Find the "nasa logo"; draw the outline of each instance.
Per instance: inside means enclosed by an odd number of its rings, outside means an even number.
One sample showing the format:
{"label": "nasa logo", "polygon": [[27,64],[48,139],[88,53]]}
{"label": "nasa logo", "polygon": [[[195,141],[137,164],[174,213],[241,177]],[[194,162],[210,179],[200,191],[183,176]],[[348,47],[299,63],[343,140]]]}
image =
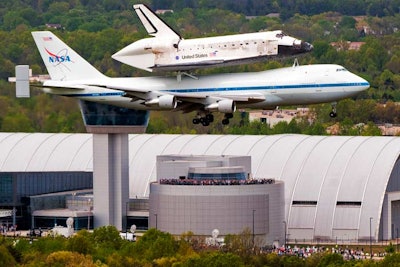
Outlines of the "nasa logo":
{"label": "nasa logo", "polygon": [[[69,56],[68,55],[68,51],[65,49],[61,51],[57,54],[51,52],[45,48],[45,51],[48,53],[49,57],[49,63],[59,63],[72,62]],[[59,55],[60,54],[62,55]]]}
{"label": "nasa logo", "polygon": [[67,62],[71,62],[70,57],[68,56],[50,56],[49,58],[49,62],[52,63],[58,63]]}

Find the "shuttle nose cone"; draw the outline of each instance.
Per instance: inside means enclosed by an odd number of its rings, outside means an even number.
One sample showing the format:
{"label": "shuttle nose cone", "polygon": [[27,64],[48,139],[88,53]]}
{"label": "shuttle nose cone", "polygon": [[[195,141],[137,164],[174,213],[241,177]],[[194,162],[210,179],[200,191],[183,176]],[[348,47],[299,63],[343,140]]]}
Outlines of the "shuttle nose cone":
{"label": "shuttle nose cone", "polygon": [[294,44],[282,44],[278,45],[278,56],[288,56],[301,54],[311,52],[313,49],[313,45],[307,42],[296,39],[293,43]]}
{"label": "shuttle nose cone", "polygon": [[313,45],[307,42],[302,42],[301,45],[301,49],[299,50],[303,50],[305,52],[309,52],[313,50]]}

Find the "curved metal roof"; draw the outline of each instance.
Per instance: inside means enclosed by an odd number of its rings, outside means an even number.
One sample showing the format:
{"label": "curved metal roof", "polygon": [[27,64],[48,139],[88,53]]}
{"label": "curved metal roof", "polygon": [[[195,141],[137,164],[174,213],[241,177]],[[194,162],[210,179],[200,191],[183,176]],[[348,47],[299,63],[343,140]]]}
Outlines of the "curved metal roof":
{"label": "curved metal roof", "polygon": [[[302,234],[309,231],[308,236],[317,237],[333,237],[345,229],[355,229],[352,234],[357,239],[369,236],[369,218],[374,218],[374,232],[377,236],[387,184],[400,153],[400,137],[363,137],[284,135],[258,136],[216,135],[129,135],[130,163],[130,197],[147,197],[149,193],[149,182],[156,181],[156,156],[169,154],[194,155],[248,155],[252,157],[252,176],[256,178],[273,178],[285,181],[285,209],[286,219],[293,239],[300,234],[295,229],[300,229]],[[0,133],[0,172],[92,171],[92,135],[88,134],[4,133]]]}
{"label": "curved metal roof", "polygon": [[92,135],[86,134],[55,134],[33,133],[0,133],[0,172],[42,172],[82,171],[92,171]]}

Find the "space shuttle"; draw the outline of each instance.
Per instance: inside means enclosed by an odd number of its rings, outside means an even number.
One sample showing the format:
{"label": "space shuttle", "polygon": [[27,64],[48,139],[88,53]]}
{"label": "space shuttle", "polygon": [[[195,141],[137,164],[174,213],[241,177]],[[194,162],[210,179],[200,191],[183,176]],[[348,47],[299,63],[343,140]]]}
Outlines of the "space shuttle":
{"label": "space shuttle", "polygon": [[309,52],[314,48],[311,44],[287,35],[280,30],[212,37],[189,39],[184,39],[147,6],[143,4],[138,4],[133,6],[135,11],[149,35],[153,37],[138,40],[112,55],[112,58],[125,64],[151,72],[176,71],[186,71],[203,68],[227,66],[244,64],[268,60],[270,58],[291,56]]}

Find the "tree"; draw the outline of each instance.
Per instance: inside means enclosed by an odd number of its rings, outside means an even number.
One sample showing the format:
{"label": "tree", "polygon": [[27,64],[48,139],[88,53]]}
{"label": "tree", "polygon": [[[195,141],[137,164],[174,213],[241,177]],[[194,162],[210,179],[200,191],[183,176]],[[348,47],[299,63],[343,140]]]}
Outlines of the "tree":
{"label": "tree", "polygon": [[5,132],[33,132],[34,130],[32,123],[28,116],[23,113],[20,113],[16,114],[9,114],[3,118],[2,124],[1,126],[1,130]]}
{"label": "tree", "polygon": [[240,234],[236,235],[231,235],[229,234],[225,236],[225,248],[227,252],[235,253],[243,258],[247,258],[248,257],[253,253],[253,249],[256,244],[253,244],[253,236],[250,229],[246,227]]}
{"label": "tree", "polygon": [[68,239],[67,244],[67,249],[73,252],[77,252],[77,253],[86,255],[88,254],[92,254],[94,251],[94,243],[91,234],[86,230],[80,230],[80,231]]}
{"label": "tree", "polygon": [[136,243],[133,255],[136,257],[140,257],[146,260],[151,262],[152,260],[164,257],[172,257],[177,252],[178,248],[177,243],[171,234],[162,232],[158,230],[153,228],[148,230]]}
{"label": "tree", "polygon": [[[99,227],[94,229],[93,234],[93,240],[96,246],[100,246],[105,247],[112,250],[117,250],[121,248],[122,242],[123,241],[118,231],[115,226],[102,226],[104,227]],[[82,236],[85,237],[85,235]]]}
{"label": "tree", "polygon": [[341,254],[333,253],[328,253],[324,255],[323,255],[318,265],[317,265],[318,267],[329,266],[340,266],[344,264],[344,260],[342,255]]}
{"label": "tree", "polygon": [[189,258],[187,261],[182,264],[182,266],[187,267],[185,266],[196,267],[206,266],[213,267],[236,267],[245,266],[245,265],[242,259],[237,255],[230,253],[216,252],[206,253],[201,253],[200,257],[197,256]]}
{"label": "tree", "polygon": [[93,263],[92,257],[89,255],[83,255],[76,252],[64,251],[59,251],[51,253],[48,257],[47,257],[45,262],[48,266],[57,267],[72,267],[77,266],[94,267],[98,266],[97,264]]}

